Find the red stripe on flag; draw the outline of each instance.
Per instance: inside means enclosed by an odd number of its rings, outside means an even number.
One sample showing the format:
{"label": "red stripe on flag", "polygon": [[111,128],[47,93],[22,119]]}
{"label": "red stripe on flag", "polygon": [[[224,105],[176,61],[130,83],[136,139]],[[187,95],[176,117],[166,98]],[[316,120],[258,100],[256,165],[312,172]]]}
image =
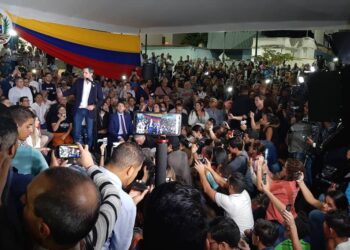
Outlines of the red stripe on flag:
{"label": "red stripe on flag", "polygon": [[22,30],[17,29],[17,31],[21,37],[39,48],[49,54],[57,58],[58,58],[66,63],[73,65],[79,68],[83,68],[87,66],[92,67],[97,75],[102,75],[114,79],[120,79],[123,74],[130,75],[131,71],[135,69],[135,66],[131,65],[110,63],[98,61],[90,58],[81,56],[64,50],[47,43],[33,36]]}

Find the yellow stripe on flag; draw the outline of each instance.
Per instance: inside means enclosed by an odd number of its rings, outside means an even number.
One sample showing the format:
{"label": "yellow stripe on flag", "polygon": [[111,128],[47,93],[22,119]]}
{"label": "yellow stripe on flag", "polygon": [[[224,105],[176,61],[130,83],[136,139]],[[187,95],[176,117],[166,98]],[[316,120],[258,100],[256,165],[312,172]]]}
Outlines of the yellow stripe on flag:
{"label": "yellow stripe on flag", "polygon": [[91,47],[102,49],[122,52],[139,53],[141,49],[140,42],[140,35],[132,35],[116,34],[100,31],[91,30],[77,27],[73,26],[44,22],[31,19],[22,18],[8,13],[13,23],[17,24],[25,28],[59,39],[69,42]]}

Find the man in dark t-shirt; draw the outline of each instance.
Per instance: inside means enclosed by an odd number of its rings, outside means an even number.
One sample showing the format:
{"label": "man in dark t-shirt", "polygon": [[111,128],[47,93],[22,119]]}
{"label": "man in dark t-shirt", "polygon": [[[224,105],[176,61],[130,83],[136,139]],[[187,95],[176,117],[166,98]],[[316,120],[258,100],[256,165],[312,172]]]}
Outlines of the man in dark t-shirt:
{"label": "man in dark t-shirt", "polygon": [[234,155],[234,159],[230,162],[227,165],[227,166],[229,173],[240,172],[244,177],[246,184],[246,190],[250,193],[254,192],[254,188],[251,176],[250,171],[248,171],[248,156],[246,151],[243,151],[243,140],[239,137],[233,137],[229,142],[229,147],[228,149],[230,153]]}
{"label": "man in dark t-shirt", "polygon": [[41,87],[43,91],[47,91],[48,95],[48,100],[52,101],[56,101],[57,95],[56,91],[56,87],[54,83],[52,81],[52,77],[51,73],[46,73],[44,79],[44,80]]}

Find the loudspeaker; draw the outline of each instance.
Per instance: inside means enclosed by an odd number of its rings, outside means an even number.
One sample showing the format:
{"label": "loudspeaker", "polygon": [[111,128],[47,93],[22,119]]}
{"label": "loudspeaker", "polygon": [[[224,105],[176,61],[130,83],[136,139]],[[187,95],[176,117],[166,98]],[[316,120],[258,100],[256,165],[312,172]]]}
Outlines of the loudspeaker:
{"label": "loudspeaker", "polygon": [[309,76],[307,86],[308,84],[309,108],[309,117],[311,121],[337,121],[341,117],[342,113],[342,106],[343,102],[342,89],[341,73],[336,71],[329,72],[316,72]]}
{"label": "loudspeaker", "polygon": [[143,76],[144,80],[152,80],[153,82],[154,77],[155,65],[151,63],[145,63],[143,66]]}
{"label": "loudspeaker", "polygon": [[350,135],[350,100],[349,96],[350,90],[350,65],[347,65],[342,69],[341,74],[342,91],[342,95],[343,105],[342,103],[343,108],[343,112],[342,117],[343,123],[347,129]]}

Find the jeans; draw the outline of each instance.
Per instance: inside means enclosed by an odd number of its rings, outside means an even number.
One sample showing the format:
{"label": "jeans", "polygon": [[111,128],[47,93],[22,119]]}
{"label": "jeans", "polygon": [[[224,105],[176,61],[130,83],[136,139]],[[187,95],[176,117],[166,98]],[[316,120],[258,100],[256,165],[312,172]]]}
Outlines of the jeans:
{"label": "jeans", "polygon": [[311,155],[307,154],[304,162],[305,172],[305,180],[304,180],[307,186],[310,188],[312,187],[313,178],[312,167],[313,159]]}
{"label": "jeans", "polygon": [[85,122],[87,129],[88,144],[89,148],[91,148],[93,144],[93,119],[89,117],[89,113],[88,109],[80,108],[76,111],[74,118],[74,125],[73,134],[74,140],[77,144],[77,142],[82,143],[81,137],[82,127],[82,123],[85,118]]}
{"label": "jeans", "polygon": [[324,236],[323,227],[323,223],[325,218],[325,214],[319,210],[314,210],[309,213],[309,219],[310,227],[311,231],[310,236],[311,249],[324,250],[325,250],[326,242]]}
{"label": "jeans", "polygon": [[277,162],[273,164],[272,164],[269,166],[268,167],[271,172],[275,174],[276,173],[280,172],[281,170],[281,168],[278,162]]}
{"label": "jeans", "polygon": [[273,247],[274,246],[275,247],[283,241],[286,240],[285,233],[285,227],[276,221],[273,221],[276,226],[277,226],[278,230],[278,237],[274,243]]}

